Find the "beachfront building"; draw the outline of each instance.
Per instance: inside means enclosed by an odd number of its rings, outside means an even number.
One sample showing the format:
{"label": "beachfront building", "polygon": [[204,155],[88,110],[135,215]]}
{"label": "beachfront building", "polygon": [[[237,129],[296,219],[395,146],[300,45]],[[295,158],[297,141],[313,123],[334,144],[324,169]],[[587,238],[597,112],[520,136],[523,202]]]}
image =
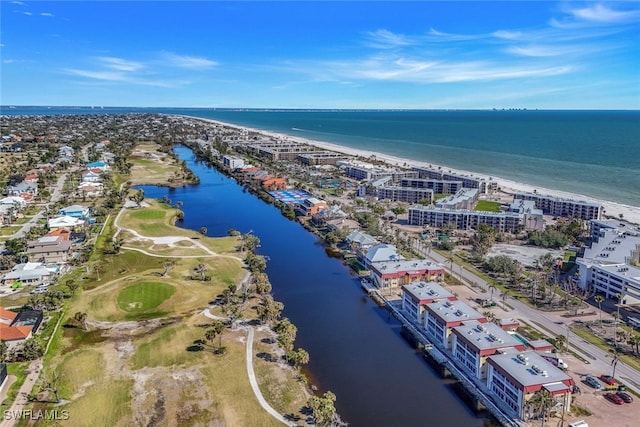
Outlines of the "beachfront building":
{"label": "beachfront building", "polygon": [[415,167],[412,169],[418,172],[418,178],[423,178],[448,181],[463,181],[463,188],[476,188],[479,192],[484,194],[491,193],[497,189],[497,183],[492,180],[479,177],[452,172],[450,171],[446,172],[440,169],[436,169],[421,167]]}
{"label": "beachfront building", "polygon": [[476,378],[483,379],[487,377],[487,368],[486,361],[489,356],[503,352],[509,349],[514,349],[520,351],[526,350],[526,346],[512,335],[506,332],[499,326],[494,323],[489,322],[483,323],[476,321],[471,321],[452,328],[452,354],[457,364]]}
{"label": "beachfront building", "polygon": [[[539,355],[532,351],[526,352],[508,352],[504,354],[497,354],[487,357],[487,386],[494,396],[494,400],[505,410],[516,418],[526,420],[530,418],[529,413],[535,409],[528,407],[527,403],[538,391],[547,391],[554,400],[554,404],[548,413],[568,411],[571,401],[571,393],[574,383],[572,378]],[[532,412],[531,416],[538,415]]]}
{"label": "beachfront building", "polygon": [[259,156],[272,161],[293,161],[297,160],[298,156],[305,153],[318,152],[318,148],[308,145],[285,141],[271,142],[255,143],[250,145],[249,148]]}
{"label": "beachfront building", "polygon": [[406,178],[401,181],[401,187],[421,188],[433,190],[434,193],[441,194],[454,194],[463,188],[463,181],[450,181],[433,179],[417,178]]}
{"label": "beachfront building", "polygon": [[433,200],[434,191],[430,189],[395,186],[384,186],[377,189],[376,194],[378,199],[383,200],[400,201],[410,203],[422,203],[424,202],[431,203]]}
{"label": "beachfront building", "polygon": [[640,227],[618,221],[593,221],[591,226],[593,241],[590,247],[585,250],[583,255],[575,259],[578,267],[578,286],[583,289],[591,289],[607,298],[617,299],[617,295],[621,296],[619,303],[626,304],[635,304],[640,303],[640,268],[636,266],[640,264]]}
{"label": "beachfront building", "polygon": [[516,199],[509,205],[508,211],[524,215],[523,220],[526,225],[526,230],[536,230],[540,231],[544,230],[545,226],[543,211],[535,207],[535,202],[531,200]]}
{"label": "beachfront building", "polygon": [[297,160],[303,164],[308,166],[317,165],[336,165],[338,161],[344,160],[347,156],[343,154],[330,151],[320,151],[316,152],[312,152],[300,154],[297,156]]}
{"label": "beachfront building", "polygon": [[541,195],[536,193],[530,193],[518,192],[514,194],[514,199],[529,200],[534,201],[536,208],[542,210],[545,214],[557,217],[566,217],[587,220],[597,220],[601,218],[603,208],[601,204],[584,201],[579,201],[557,197]]}
{"label": "beachfront building", "polygon": [[391,168],[382,167],[367,163],[354,160],[345,160],[336,162],[336,166],[341,168],[346,176],[363,181],[369,181],[373,182],[387,177],[392,178],[388,181],[397,184],[406,178],[414,178],[418,175],[416,171],[410,170],[402,170]]}
{"label": "beachfront building", "polygon": [[453,301],[458,299],[456,296],[437,282],[428,282],[418,281],[402,286],[402,308],[411,320],[421,325],[425,323],[424,315],[425,311],[425,306],[436,301],[445,300]]}
{"label": "beachfront building", "polygon": [[425,330],[435,344],[446,349],[451,349],[452,340],[450,338],[452,329],[463,324],[465,322],[476,321],[480,323],[487,323],[486,317],[462,301],[436,301],[425,305],[426,310],[425,321]]}
{"label": "beachfront building", "polygon": [[423,259],[414,260],[398,259],[393,260],[388,260],[374,261],[369,264],[370,278],[373,284],[381,289],[386,289],[395,288],[418,281],[441,281],[444,279],[445,271],[443,266],[434,262]]}
{"label": "beachfront building", "polygon": [[439,200],[435,204],[436,208],[445,209],[473,209],[477,203],[478,197],[478,190],[474,188],[462,188],[454,194]]}
{"label": "beachfront building", "polygon": [[243,158],[236,156],[226,155],[222,157],[223,161],[223,165],[227,167],[232,170],[241,169],[245,166],[245,162]]}
{"label": "beachfront building", "polygon": [[436,208],[419,205],[414,205],[408,208],[408,221],[409,225],[442,227],[446,224],[454,224],[458,230],[467,230],[474,229],[480,224],[486,224],[494,228],[499,232],[505,232],[516,233],[526,228],[526,224],[524,214],[507,212],[490,212],[466,210],[455,210]]}

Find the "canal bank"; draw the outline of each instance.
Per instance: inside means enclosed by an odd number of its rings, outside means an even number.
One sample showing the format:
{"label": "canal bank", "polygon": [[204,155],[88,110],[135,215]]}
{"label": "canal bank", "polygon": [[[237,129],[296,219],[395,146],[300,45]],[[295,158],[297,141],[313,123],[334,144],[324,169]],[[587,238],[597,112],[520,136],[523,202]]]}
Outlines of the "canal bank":
{"label": "canal bank", "polygon": [[180,201],[185,215],[181,226],[197,230],[206,226],[209,235],[226,235],[229,229],[236,229],[243,233],[253,232],[261,240],[260,254],[268,257],[267,273],[273,286],[274,297],[285,304],[283,315],[291,320],[298,328],[296,347],[305,348],[310,354],[311,360],[308,368],[313,384],[322,392],[331,389],[337,396],[336,407],[343,418],[353,426],[482,426],[488,422],[486,417],[471,410],[458,396],[450,380],[442,379],[423,358],[422,353],[413,348],[401,335],[402,324],[362,293],[359,281],[340,260],[328,257],[320,240],[296,222],[285,219],[277,209],[245,191],[239,184],[208,165],[195,160],[192,151],[179,146],[175,151],[200,179],[200,184],[175,189],[144,186],[145,196],[162,199],[165,195],[174,203]]}

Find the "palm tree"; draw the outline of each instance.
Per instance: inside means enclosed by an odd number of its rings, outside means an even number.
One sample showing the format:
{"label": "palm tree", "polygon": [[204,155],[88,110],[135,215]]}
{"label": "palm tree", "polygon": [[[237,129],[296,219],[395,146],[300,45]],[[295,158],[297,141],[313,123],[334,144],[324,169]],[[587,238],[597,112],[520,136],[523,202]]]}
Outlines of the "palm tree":
{"label": "palm tree", "polygon": [[544,427],[546,420],[546,416],[549,410],[555,406],[556,402],[552,395],[546,390],[542,390],[535,393],[532,397],[526,404],[533,410],[536,417],[542,415],[542,426]]}
{"label": "palm tree", "polygon": [[594,297],[596,304],[597,302],[599,307],[600,313],[600,326],[602,329],[602,313],[601,304],[604,300],[604,297],[601,295],[596,295],[595,298]]}

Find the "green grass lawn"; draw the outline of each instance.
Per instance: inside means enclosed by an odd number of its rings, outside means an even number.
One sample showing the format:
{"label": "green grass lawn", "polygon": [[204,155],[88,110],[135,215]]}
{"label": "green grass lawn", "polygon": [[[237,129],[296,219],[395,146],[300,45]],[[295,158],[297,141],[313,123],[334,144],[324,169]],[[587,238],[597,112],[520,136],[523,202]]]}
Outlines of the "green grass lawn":
{"label": "green grass lawn", "polygon": [[7,393],[7,397],[3,400],[1,406],[0,404],[0,409],[4,410],[8,410],[14,401],[19,390],[22,385],[26,379],[27,373],[26,375],[25,371],[29,366],[29,362],[25,362],[21,363],[7,363],[7,370],[9,375],[12,375],[17,377],[16,381],[12,384]]}
{"label": "green grass lawn", "polygon": [[176,291],[175,286],[160,282],[144,282],[124,288],[119,294],[117,299],[119,308],[130,313],[145,313],[158,307],[163,302],[172,296]]}
{"label": "green grass lawn", "polygon": [[166,215],[166,210],[154,209],[142,209],[144,210],[135,211],[131,213],[131,217],[136,219],[143,220],[148,220],[163,219]]}
{"label": "green grass lawn", "polygon": [[478,211],[493,212],[500,212],[500,209],[501,203],[499,202],[484,200],[479,200],[476,205],[474,209],[474,210]]}

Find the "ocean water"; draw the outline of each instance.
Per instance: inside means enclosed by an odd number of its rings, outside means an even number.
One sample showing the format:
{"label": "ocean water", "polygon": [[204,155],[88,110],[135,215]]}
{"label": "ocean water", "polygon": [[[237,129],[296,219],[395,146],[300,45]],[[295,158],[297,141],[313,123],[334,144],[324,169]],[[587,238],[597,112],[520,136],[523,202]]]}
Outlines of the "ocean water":
{"label": "ocean water", "polygon": [[[91,110],[76,108],[66,113],[160,112],[212,119],[248,127],[346,146],[493,176],[533,185],[640,207],[640,111],[546,111],[530,110],[508,111],[419,111],[267,110],[185,109],[117,109]],[[45,109],[32,108],[31,114],[60,114],[63,110],[57,108]],[[23,108],[10,110],[3,108],[2,114],[26,114]]]}

